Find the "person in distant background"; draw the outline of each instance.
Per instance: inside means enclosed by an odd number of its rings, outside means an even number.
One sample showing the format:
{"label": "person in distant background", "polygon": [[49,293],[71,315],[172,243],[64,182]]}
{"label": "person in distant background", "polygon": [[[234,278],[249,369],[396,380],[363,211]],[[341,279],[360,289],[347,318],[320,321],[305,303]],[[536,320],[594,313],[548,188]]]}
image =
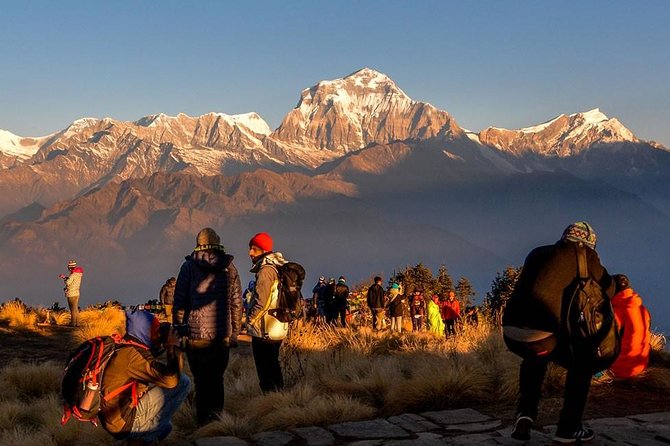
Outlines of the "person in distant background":
{"label": "person in distant background", "polygon": [[316,318],[317,322],[324,322],[326,319],[326,295],[328,287],[324,276],[320,276],[318,282],[314,287],[312,291],[313,295],[313,300],[316,304],[317,313]]}
{"label": "person in distant background", "polygon": [[423,330],[423,322],[425,315],[425,304],[421,289],[415,289],[412,298],[411,296],[410,310],[410,314],[412,322],[412,327],[413,331],[417,332]]}
{"label": "person in distant background", "polygon": [[650,314],[643,304],[641,297],[631,288],[628,276],[621,274],[613,275],[616,288],[616,293],[612,299],[612,303],[618,325],[623,332],[620,354],[610,368],[616,378],[630,378],[638,375],[647,369],[651,349],[650,344],[651,335],[650,330]]}
{"label": "person in distant background", "polygon": [[445,334],[447,337],[456,335],[455,325],[460,317],[460,303],[455,298],[455,291],[449,291],[447,300],[442,303],[442,315],[443,319],[446,329]]}
{"label": "person in distant background", "polygon": [[439,306],[439,298],[435,293],[427,303],[427,314],[429,331],[434,334],[439,336],[443,336],[445,328]]}
{"label": "person in distant background", "polygon": [[331,277],[328,282],[325,292],[325,296],[324,305],[326,317],[326,323],[331,324],[336,317],[335,306],[335,294],[336,284],[335,279]]}
{"label": "person in distant background", "polygon": [[348,307],[348,299],[350,290],[346,283],[346,279],[342,276],[340,276],[334,290],[333,309],[333,322],[336,323],[339,317],[341,326],[344,327],[347,325],[346,320],[346,314]]}
{"label": "person in distant background", "polygon": [[376,276],[374,279],[374,283],[369,287],[367,295],[367,303],[370,309],[372,316],[372,326],[374,330],[381,330],[383,318],[383,312],[385,301],[384,291],[381,285],[382,281],[382,277]]}
{"label": "person in distant background", "polygon": [[174,301],[174,295],[176,283],[176,278],[171,276],[161,288],[159,298],[161,303],[168,322],[172,324],[172,312]]}
{"label": "person in distant background", "polygon": [[402,318],[404,310],[404,296],[400,292],[400,285],[397,283],[392,283],[388,291],[389,297],[389,302],[387,305],[388,313],[391,320],[391,331],[396,331],[401,334],[402,330]]}
{"label": "person in distant background", "polygon": [[64,293],[70,309],[71,317],[70,326],[75,327],[79,325],[79,309],[78,304],[80,296],[80,289],[83,276],[83,269],[77,265],[76,260],[70,260],[68,263],[69,276],[60,273],[59,278],[64,280]]}

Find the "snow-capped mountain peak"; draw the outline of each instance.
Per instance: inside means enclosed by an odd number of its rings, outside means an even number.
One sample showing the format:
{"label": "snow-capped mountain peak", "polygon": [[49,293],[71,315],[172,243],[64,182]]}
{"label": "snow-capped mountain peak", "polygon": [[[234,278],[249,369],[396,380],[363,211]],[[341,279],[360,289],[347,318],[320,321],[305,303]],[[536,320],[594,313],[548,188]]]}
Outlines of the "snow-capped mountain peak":
{"label": "snow-capped mountain peak", "polygon": [[519,155],[528,152],[533,152],[547,156],[555,156],[564,157],[574,155],[587,148],[604,144],[615,144],[627,142],[639,142],[635,135],[615,118],[608,118],[600,109],[596,108],[588,111],[576,113],[569,115],[562,115],[538,125],[514,130],[492,127],[484,130],[479,134],[479,138],[482,143]]}
{"label": "snow-capped mountain peak", "polygon": [[286,146],[309,146],[341,153],[357,150],[371,143],[381,143],[412,138],[426,138],[451,133],[459,129],[447,113],[439,110],[429,104],[412,100],[387,76],[369,68],[364,68],[343,78],[332,80],[322,81],[310,88],[303,90],[297,106],[285,118],[280,126],[270,137],[279,144]]}
{"label": "snow-capped mountain peak", "polygon": [[[605,121],[609,119],[605,114],[601,112],[599,108],[596,108],[589,111],[580,113],[584,120],[585,124],[596,124]],[[571,115],[572,117],[576,115]]]}
{"label": "snow-capped mountain peak", "polygon": [[268,124],[255,112],[250,112],[242,114],[230,115],[222,113],[213,113],[213,114],[222,118],[234,125],[241,125],[247,128],[253,132],[260,135],[269,135],[272,131]]}
{"label": "snow-capped mountain peak", "polygon": [[238,126],[242,126],[254,133],[260,135],[267,135],[271,133],[269,125],[255,112],[233,115],[217,112],[210,112],[198,117],[192,117],[183,113],[179,113],[176,117],[167,115],[163,113],[148,115],[133,122],[137,126],[149,128],[154,127],[171,126],[177,124],[182,124],[188,121],[211,118],[216,119],[221,119],[228,123],[231,127]]}
{"label": "snow-capped mountain peak", "polygon": [[28,138],[19,136],[7,131],[0,129],[0,168],[6,168],[26,160],[33,156],[39,149],[39,145],[44,138]]}

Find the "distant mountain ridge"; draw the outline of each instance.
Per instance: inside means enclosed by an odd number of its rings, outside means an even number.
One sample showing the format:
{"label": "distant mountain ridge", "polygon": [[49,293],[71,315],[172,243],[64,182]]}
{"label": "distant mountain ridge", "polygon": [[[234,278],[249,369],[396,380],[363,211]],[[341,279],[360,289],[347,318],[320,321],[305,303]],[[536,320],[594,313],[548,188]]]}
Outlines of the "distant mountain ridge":
{"label": "distant mountain ridge", "polygon": [[510,130],[490,127],[479,133],[479,139],[481,143],[518,155],[527,152],[531,152],[546,156],[566,157],[575,155],[597,144],[604,144],[630,142],[637,143],[641,142],[615,118],[610,119],[597,109],[586,112],[569,115],[561,115],[543,124],[517,130]]}
{"label": "distant mountain ridge", "polygon": [[670,251],[670,238],[663,229],[670,224],[670,152],[661,145],[641,140],[615,118],[609,118],[598,109],[558,117],[539,125],[513,130],[490,127],[476,134],[461,128],[449,113],[408,97],[389,77],[367,68],[343,78],[319,83],[302,91],[297,105],[273,131],[257,113],[234,115],[213,112],[200,116],[154,114],[130,121],[84,117],[58,133],[39,138],[23,138],[4,131],[0,133],[0,269],[9,275],[4,288],[23,295],[45,295],[54,285],[29,279],[35,275],[50,274],[66,259],[74,257],[89,265],[91,291],[122,293],[135,297],[151,292],[155,283],[175,274],[174,267],[192,247],[192,237],[204,225],[221,229],[225,245],[237,254],[245,254],[245,243],[252,232],[271,231],[286,254],[308,265],[311,274],[341,274],[366,276],[377,268],[394,268],[411,261],[442,262],[475,280],[481,294],[496,270],[522,261],[521,253],[576,219],[591,220],[608,245],[619,250],[608,254],[616,268],[637,273],[647,282],[664,291],[657,265],[650,261],[655,250]]}
{"label": "distant mountain ridge", "polygon": [[[297,171],[306,172],[372,145],[404,141],[440,140],[446,143],[471,140],[479,146],[474,149],[489,158],[508,159],[505,167],[522,171],[555,169],[542,158],[569,158],[600,145],[626,143],[667,151],[664,147],[640,141],[615,118],[609,119],[597,109],[588,112],[560,116],[544,124],[518,130],[487,128],[478,134],[466,133],[449,114],[426,103],[412,100],[387,76],[368,67],[340,79],[320,82],[302,92],[297,106],[287,114],[279,127],[273,131],[258,114],[227,115],[222,113],[209,113],[195,118],[182,114],[173,117],[160,113],[129,122],[110,119],[82,118],[61,131],[41,138],[23,138],[4,131],[0,135],[0,197],[0,216],[17,210],[34,202],[47,206],[108,183],[144,177],[156,172],[181,172],[200,176],[238,173],[264,167],[279,172]],[[516,160],[527,155],[537,156],[532,162]],[[454,155],[446,148],[445,155]]]}

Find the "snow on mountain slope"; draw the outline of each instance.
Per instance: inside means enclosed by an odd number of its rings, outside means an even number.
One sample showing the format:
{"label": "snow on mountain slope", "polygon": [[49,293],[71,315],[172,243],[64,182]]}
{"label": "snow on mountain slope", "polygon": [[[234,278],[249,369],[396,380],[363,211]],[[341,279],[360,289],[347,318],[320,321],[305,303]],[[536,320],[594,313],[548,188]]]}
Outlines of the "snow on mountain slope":
{"label": "snow on mountain slope", "polygon": [[584,150],[598,144],[608,144],[630,142],[640,142],[629,129],[624,126],[615,118],[609,118],[598,109],[577,113],[570,115],[561,115],[542,124],[517,130],[512,130],[490,127],[482,131],[478,136],[482,143],[516,155],[520,155],[529,152],[547,156],[569,157],[578,154]]}
{"label": "snow on mountain slope", "polygon": [[39,149],[40,144],[48,137],[36,138],[28,138],[15,135],[12,133],[4,130],[0,130],[0,169],[14,166],[27,160],[33,156]]}
{"label": "snow on mountain slope", "polygon": [[341,79],[320,82],[311,88],[303,90],[299,103],[285,118],[277,130],[270,135],[270,139],[285,147],[312,147],[336,152],[341,154],[360,149],[371,143],[385,143],[416,138],[422,139],[458,133],[462,131],[448,113],[437,109],[430,104],[412,100],[385,75],[369,68],[365,68]]}

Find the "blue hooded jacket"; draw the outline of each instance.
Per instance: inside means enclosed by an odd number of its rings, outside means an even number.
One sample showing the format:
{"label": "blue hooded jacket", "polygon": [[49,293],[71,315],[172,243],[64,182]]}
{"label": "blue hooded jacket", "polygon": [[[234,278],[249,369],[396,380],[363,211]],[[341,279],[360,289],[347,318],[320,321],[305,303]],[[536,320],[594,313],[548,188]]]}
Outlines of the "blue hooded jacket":
{"label": "blue hooded jacket", "polygon": [[133,310],[126,310],[126,335],[130,336],[150,348],[153,347],[151,336],[152,330],[152,326],[154,323],[155,316],[149,312]]}

